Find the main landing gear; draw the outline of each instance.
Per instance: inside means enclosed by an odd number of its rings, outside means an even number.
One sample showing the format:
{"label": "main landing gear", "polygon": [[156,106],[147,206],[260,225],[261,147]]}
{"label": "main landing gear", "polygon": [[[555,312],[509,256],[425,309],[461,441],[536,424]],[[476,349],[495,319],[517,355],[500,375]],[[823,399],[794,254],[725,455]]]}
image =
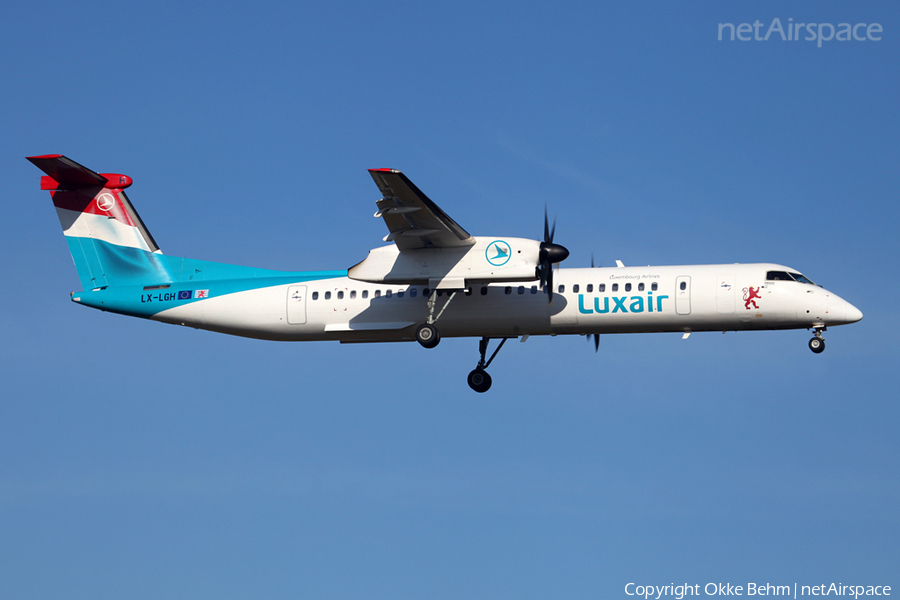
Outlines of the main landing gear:
{"label": "main landing gear", "polygon": [[437,346],[440,341],[440,334],[436,327],[428,323],[426,323],[419,326],[416,331],[416,339],[424,348],[433,348]]}
{"label": "main landing gear", "polygon": [[490,375],[485,371],[496,356],[508,338],[502,338],[500,343],[487,361],[485,359],[487,349],[490,338],[483,337],[479,344],[480,359],[475,369],[468,374],[467,381],[468,385],[475,391],[479,393],[483,393],[490,389],[492,382]]}
{"label": "main landing gear", "polygon": [[431,291],[427,304],[428,310],[428,316],[425,323],[418,327],[415,334],[416,340],[425,348],[433,348],[437,346],[440,341],[440,333],[434,324],[444,312],[459,290],[452,291],[441,309],[436,316],[434,315],[435,305],[435,299],[439,291],[435,289]]}
{"label": "main landing gear", "polygon": [[823,352],[825,349],[825,341],[822,335],[822,331],[826,329],[824,328],[815,328],[815,336],[809,340],[809,347],[811,351],[817,354]]}
{"label": "main landing gear", "polygon": [[[439,312],[435,316],[435,300],[438,294],[438,290],[431,290],[427,303],[428,313],[426,321],[417,328],[415,334],[416,340],[425,348],[433,348],[437,346],[441,338],[440,333],[434,324],[444,312],[459,290],[450,291],[449,295]],[[470,372],[467,378],[467,382],[471,389],[479,393],[483,393],[489,390],[492,384],[492,379],[486,370],[498,353],[508,338],[504,337],[498,346],[486,361],[486,355],[489,342],[492,338],[484,337],[479,342],[480,359],[475,369]]]}

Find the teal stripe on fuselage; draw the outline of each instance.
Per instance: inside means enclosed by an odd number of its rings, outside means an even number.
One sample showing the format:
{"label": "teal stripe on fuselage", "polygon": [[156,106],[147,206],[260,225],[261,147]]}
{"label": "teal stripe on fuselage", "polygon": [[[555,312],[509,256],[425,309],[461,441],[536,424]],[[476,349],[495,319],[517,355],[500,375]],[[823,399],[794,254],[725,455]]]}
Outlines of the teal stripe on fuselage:
{"label": "teal stripe on fuselage", "polygon": [[[169,256],[86,238],[66,236],[85,291],[73,294],[72,299],[81,304],[108,311],[143,317],[149,317],[165,310],[205,299],[260,288],[348,276],[347,270],[329,271],[281,271]],[[197,290],[203,290],[203,297],[197,298]]]}
{"label": "teal stripe on fuselage", "polygon": [[[163,311],[188,304],[239,292],[255,289],[342,277],[347,277],[347,270],[339,271],[293,272],[269,271],[280,275],[274,276],[225,280],[210,280],[174,283],[169,285],[133,286],[110,287],[106,289],[80,292],[72,294],[72,300],[80,304],[111,312],[141,317],[150,317]],[[203,297],[197,298],[197,291],[205,292]]]}
{"label": "teal stripe on fuselage", "polygon": [[290,276],[295,273],[164,255],[141,249],[117,245],[90,238],[67,236],[67,241],[85,290],[90,290],[106,286],[117,287],[139,285],[143,286],[182,282],[193,282]]}

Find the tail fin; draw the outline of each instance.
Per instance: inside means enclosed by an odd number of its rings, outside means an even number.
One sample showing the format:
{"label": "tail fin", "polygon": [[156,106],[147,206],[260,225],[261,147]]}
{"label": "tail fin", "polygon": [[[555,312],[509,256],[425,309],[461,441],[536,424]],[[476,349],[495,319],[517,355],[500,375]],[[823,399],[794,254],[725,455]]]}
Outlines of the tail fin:
{"label": "tail fin", "polygon": [[41,178],[41,189],[49,190],[59,218],[84,290],[102,289],[109,286],[154,284],[172,282],[173,278],[159,248],[128,199],[124,191],[132,182],[131,177],[115,174],[98,174],[62,155],[46,155],[27,158],[48,175]]}

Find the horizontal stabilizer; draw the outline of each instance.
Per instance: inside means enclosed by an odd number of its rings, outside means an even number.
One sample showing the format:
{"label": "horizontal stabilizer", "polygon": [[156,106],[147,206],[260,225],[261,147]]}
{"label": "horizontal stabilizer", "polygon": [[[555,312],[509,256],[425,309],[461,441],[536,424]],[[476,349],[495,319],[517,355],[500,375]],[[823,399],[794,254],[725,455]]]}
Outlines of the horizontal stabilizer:
{"label": "horizontal stabilizer", "polygon": [[41,156],[27,157],[28,160],[48,175],[52,182],[42,180],[41,185],[42,189],[67,189],[71,190],[92,187],[101,187],[106,186],[108,179],[62,155],[54,154]]}

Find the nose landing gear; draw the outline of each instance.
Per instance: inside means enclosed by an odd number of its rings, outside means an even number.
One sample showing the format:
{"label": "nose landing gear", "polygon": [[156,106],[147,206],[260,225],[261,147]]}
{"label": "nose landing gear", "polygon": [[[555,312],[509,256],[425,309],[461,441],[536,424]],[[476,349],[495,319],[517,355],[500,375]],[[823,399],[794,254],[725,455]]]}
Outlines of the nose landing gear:
{"label": "nose landing gear", "polygon": [[475,367],[477,368],[470,372],[467,378],[467,382],[471,389],[479,393],[483,393],[490,389],[492,382],[490,375],[481,367]]}
{"label": "nose landing gear", "polygon": [[479,393],[483,393],[490,389],[492,382],[490,375],[485,371],[496,356],[508,338],[504,337],[489,359],[485,361],[486,352],[490,338],[484,336],[479,343],[480,359],[475,369],[468,374],[467,382],[471,389]]}
{"label": "nose landing gear", "polygon": [[824,331],[824,328],[815,328],[815,336],[809,340],[809,347],[811,351],[817,354],[823,352],[825,349],[825,341],[822,335],[822,331]]}

